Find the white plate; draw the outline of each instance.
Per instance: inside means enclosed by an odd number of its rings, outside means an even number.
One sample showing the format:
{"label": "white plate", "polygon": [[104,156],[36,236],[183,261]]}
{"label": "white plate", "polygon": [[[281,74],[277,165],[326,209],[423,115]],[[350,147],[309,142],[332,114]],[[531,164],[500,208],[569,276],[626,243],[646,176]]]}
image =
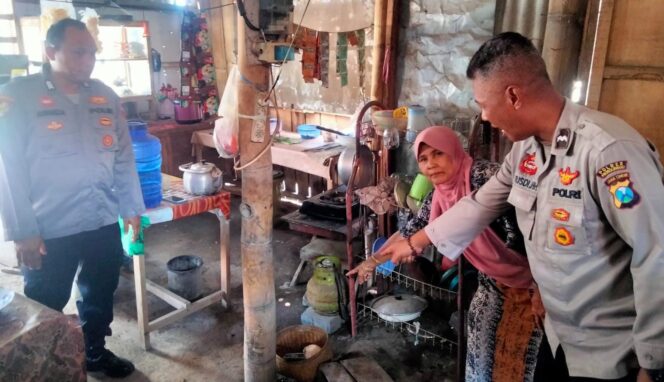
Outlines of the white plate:
{"label": "white plate", "polygon": [[15,292],[6,289],[0,288],[0,310],[1,310],[6,306],[10,304],[14,297]]}

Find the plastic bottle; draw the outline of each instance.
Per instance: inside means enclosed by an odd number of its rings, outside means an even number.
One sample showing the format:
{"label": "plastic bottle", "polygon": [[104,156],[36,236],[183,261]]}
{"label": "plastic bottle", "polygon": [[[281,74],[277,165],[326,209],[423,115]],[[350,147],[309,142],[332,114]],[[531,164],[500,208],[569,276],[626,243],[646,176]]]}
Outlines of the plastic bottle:
{"label": "plastic bottle", "polygon": [[153,208],[159,205],[162,199],[162,187],[161,166],[162,162],[161,151],[161,144],[158,138],[148,133],[146,122],[133,120],[128,122],[136,164],[136,168],[139,176],[144,202],[147,208]]}

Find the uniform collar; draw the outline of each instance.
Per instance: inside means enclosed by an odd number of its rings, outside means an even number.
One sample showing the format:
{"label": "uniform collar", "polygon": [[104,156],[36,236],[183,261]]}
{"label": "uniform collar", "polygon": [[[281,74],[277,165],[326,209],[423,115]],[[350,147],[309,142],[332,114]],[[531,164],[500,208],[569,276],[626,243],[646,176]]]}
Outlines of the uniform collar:
{"label": "uniform collar", "polygon": [[[54,92],[57,90],[53,81],[52,80],[52,69],[50,65],[51,64],[43,64],[42,67],[42,73],[44,77],[44,82],[46,89],[50,92]],[[89,89],[90,87],[90,81],[86,81],[82,83],[82,88]]]}
{"label": "uniform collar", "polygon": [[559,156],[566,155],[570,155],[570,150],[574,142],[579,117],[582,111],[582,107],[572,102],[566,97],[564,107],[555,130],[551,144],[551,154]]}

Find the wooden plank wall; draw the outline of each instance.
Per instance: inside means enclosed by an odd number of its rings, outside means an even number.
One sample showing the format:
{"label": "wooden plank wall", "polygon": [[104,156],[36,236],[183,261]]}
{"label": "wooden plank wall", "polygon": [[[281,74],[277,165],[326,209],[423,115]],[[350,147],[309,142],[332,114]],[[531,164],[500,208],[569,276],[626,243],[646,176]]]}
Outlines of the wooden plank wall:
{"label": "wooden plank wall", "polygon": [[[349,127],[351,116],[349,115],[321,112],[316,112],[301,110],[280,108],[271,111],[271,117],[278,117],[281,123],[281,127],[282,131],[296,132],[299,124],[311,124],[326,127],[331,129],[349,131]],[[323,191],[327,188],[325,179],[290,169],[274,166],[284,172],[285,178],[285,191],[300,199],[308,198],[309,188],[311,186],[311,195],[316,195]],[[298,194],[294,194],[297,189]]]}
{"label": "wooden plank wall", "polygon": [[664,98],[664,3],[660,0],[614,0],[611,24],[606,52],[606,58],[603,70],[601,90],[599,98],[599,109],[623,118],[656,145],[660,153],[664,153],[664,130],[661,125],[664,120],[664,109],[661,105]]}

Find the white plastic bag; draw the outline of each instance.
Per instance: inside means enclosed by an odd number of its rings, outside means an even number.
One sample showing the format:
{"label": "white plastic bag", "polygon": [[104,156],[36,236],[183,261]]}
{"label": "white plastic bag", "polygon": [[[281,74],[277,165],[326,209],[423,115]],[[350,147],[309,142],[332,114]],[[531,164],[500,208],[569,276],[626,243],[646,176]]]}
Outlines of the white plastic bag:
{"label": "white plastic bag", "polygon": [[220,103],[218,111],[219,118],[215,121],[215,125],[213,133],[213,139],[216,149],[221,157],[228,158],[235,158],[239,153],[239,124],[237,95],[238,89],[239,72],[236,65],[233,65],[230,72]]}

